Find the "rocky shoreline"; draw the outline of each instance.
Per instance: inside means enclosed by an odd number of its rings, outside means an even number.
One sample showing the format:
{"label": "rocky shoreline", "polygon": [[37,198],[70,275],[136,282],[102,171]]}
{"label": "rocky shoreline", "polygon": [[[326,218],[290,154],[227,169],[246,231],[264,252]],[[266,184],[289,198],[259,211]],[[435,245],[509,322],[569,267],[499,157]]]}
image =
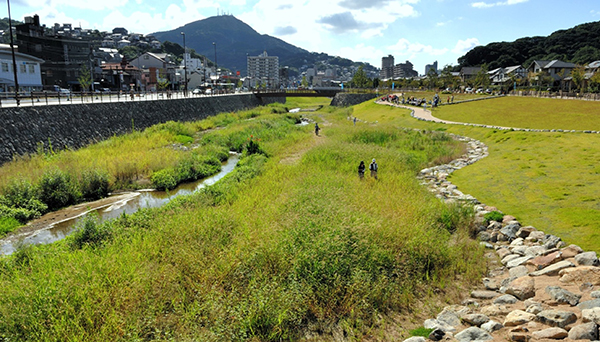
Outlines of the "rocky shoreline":
{"label": "rocky shoreline", "polygon": [[[485,225],[484,215],[497,209],[484,205],[472,196],[461,192],[447,178],[450,173],[488,156],[487,146],[481,142],[467,137],[451,135],[455,139],[465,142],[468,148],[466,154],[448,164],[425,169],[419,173],[418,179],[441,199],[447,202],[465,202],[473,205],[480,225],[478,238],[488,250],[486,256],[489,261],[488,273],[481,283],[460,305],[447,306],[434,318],[427,319],[423,324],[425,328],[434,329],[427,339],[435,341],[524,341],[572,341],[577,340],[598,341],[600,318],[600,263],[595,252],[585,252],[576,245],[567,246],[559,237],[547,234],[531,226],[523,226],[511,215],[504,215],[502,222],[493,221]],[[426,337],[411,337],[404,342],[426,342]]]}

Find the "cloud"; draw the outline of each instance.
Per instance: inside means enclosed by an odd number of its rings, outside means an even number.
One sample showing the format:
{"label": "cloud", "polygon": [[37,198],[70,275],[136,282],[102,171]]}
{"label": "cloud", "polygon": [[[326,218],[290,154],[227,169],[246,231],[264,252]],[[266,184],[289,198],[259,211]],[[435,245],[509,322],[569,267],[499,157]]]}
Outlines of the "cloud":
{"label": "cloud", "polygon": [[600,11],[592,10],[591,9],[590,14],[593,16],[598,16],[600,15]]}
{"label": "cloud", "polygon": [[276,8],[277,10],[281,10],[292,9],[293,7],[293,5],[289,4],[283,4],[285,5],[281,5]]}
{"label": "cloud", "polygon": [[128,0],[116,0],[94,1],[82,1],[60,0],[28,0],[20,2],[26,7],[33,8],[38,12],[46,11],[50,9],[58,11],[62,9],[68,9],[72,8],[79,9],[85,9],[97,11],[108,9],[113,9],[126,6],[128,4]]}
{"label": "cloud", "polygon": [[372,8],[374,7],[387,6],[390,1],[388,0],[372,0],[368,1],[360,0],[344,0],[339,3],[341,7],[354,10],[359,9]]}
{"label": "cloud", "polygon": [[377,48],[372,46],[368,46],[363,43],[360,43],[354,46],[343,47],[338,50],[335,54],[356,61],[360,61],[367,62],[375,66],[381,66],[381,56],[388,55],[381,50]]}
{"label": "cloud", "polygon": [[296,33],[299,31],[294,27],[290,26],[286,26],[284,27],[276,27],[274,30],[273,34],[276,36],[280,36],[291,35]]}
{"label": "cloud", "polygon": [[384,26],[382,24],[372,23],[360,22],[356,20],[351,12],[345,12],[323,17],[315,22],[325,24],[328,29],[336,33],[344,33],[352,31],[365,30]]}
{"label": "cloud", "polygon": [[475,2],[471,4],[472,7],[477,8],[488,8],[498,6],[504,6],[515,5],[520,3],[524,3],[530,0],[507,0],[505,1],[501,1],[489,3],[485,2]]}
{"label": "cloud", "polygon": [[477,38],[469,38],[465,40],[459,40],[455,46],[452,50],[453,53],[457,54],[461,54],[461,55],[467,52],[473,48],[479,45],[480,45],[480,43]]}
{"label": "cloud", "polygon": [[426,45],[419,43],[412,43],[405,38],[401,38],[396,44],[388,47],[388,49],[392,51],[396,54],[403,55],[414,56],[417,54],[426,54],[434,56],[442,55],[448,52],[448,48],[436,49],[430,45]]}

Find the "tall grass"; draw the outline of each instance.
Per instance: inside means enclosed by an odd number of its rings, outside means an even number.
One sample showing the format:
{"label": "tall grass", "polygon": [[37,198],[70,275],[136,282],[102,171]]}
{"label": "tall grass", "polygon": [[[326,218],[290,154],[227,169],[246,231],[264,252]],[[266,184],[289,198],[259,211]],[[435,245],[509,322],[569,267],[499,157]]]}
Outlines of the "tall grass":
{"label": "tall grass", "polygon": [[[248,121],[232,122],[225,128],[203,136],[200,144],[220,140],[236,145],[241,137],[258,136],[264,154],[244,154],[235,170],[218,183],[192,195],[176,199],[164,207],[122,216],[101,228],[108,235],[96,239],[99,226],[88,221],[75,247],[67,241],[17,252],[13,257],[0,259],[0,336],[12,340],[128,341],[133,340],[271,341],[294,340],[340,330],[351,339],[359,340],[374,332],[392,338],[409,334],[387,317],[418,311],[427,294],[448,290],[460,273],[462,281],[477,279],[485,267],[478,244],[468,239],[469,229],[467,215],[457,211],[458,219],[444,220],[446,207],[418,184],[413,175],[439,153],[453,153],[456,143],[421,132],[400,131],[381,126],[383,137],[372,127],[356,130],[347,124],[343,111],[322,114],[331,124],[321,137],[315,137],[310,127],[299,127],[278,114]],[[379,180],[359,180],[355,170],[361,159],[377,158],[380,166]],[[289,153],[300,156],[292,163],[280,163]],[[452,222],[453,235],[445,222]]]}

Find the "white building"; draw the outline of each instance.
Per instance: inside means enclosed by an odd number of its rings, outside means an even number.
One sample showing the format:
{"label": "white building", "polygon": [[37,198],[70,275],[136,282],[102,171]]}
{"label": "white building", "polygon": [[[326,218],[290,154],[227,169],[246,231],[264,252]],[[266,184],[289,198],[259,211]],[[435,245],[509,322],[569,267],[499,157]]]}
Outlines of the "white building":
{"label": "white building", "polygon": [[[40,91],[43,89],[40,64],[44,63],[44,60],[36,57],[21,53],[15,51],[15,57],[17,68],[17,78],[21,92]],[[14,91],[15,84],[14,79],[12,56],[10,48],[6,45],[0,43],[0,89],[3,91]]]}
{"label": "white building", "polygon": [[269,56],[265,50],[260,56],[247,56],[247,67],[249,84],[252,88],[258,85],[264,85],[270,88],[278,88],[280,84],[279,75],[279,58],[276,56]]}

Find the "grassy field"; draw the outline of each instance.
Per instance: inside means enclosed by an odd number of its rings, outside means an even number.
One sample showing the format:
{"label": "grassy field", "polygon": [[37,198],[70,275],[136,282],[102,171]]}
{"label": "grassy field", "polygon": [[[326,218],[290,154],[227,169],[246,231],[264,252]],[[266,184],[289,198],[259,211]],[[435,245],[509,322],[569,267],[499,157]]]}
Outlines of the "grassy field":
{"label": "grassy field", "polygon": [[[541,230],[559,236],[568,243],[575,243],[585,249],[600,252],[600,191],[600,135],[579,133],[540,133],[507,131],[423,122],[411,118],[408,110],[381,106],[371,102],[355,107],[353,115],[372,124],[376,121],[382,121],[402,127],[411,127],[423,129],[441,130],[471,137],[482,141],[489,147],[490,155],[482,160],[453,174],[449,179],[464,192],[474,196],[484,203],[495,206],[504,212],[515,216],[525,225],[532,225]],[[594,119],[594,113],[600,112],[600,103],[582,101],[527,99],[510,97],[455,105],[436,109],[434,115],[453,120],[458,118],[439,114],[449,110],[462,113],[462,120],[469,121],[469,112],[474,111],[477,117],[477,108],[495,108],[498,113],[502,112],[515,126],[524,127],[525,123],[517,120],[519,115],[527,117],[527,108],[536,108],[535,103],[549,103],[565,112],[576,112],[585,107],[588,114],[573,129],[591,129],[600,122]],[[555,127],[563,120],[550,110],[546,117],[546,127]],[[525,112],[518,115],[502,110],[507,107],[518,107]],[[484,121],[479,123],[507,125],[496,118],[496,122]],[[524,101],[530,105],[523,106]]]}
{"label": "grassy field", "polygon": [[509,127],[545,129],[582,130],[600,130],[600,105],[593,101],[569,100],[520,97],[505,97],[491,100],[479,101],[459,105],[445,106],[435,109],[435,116],[442,119],[459,122],[467,122]]}
{"label": "grassy field", "polygon": [[[418,184],[414,174],[434,161],[459,155],[463,147],[443,134],[401,129],[387,123],[353,125],[347,118],[351,109],[325,108],[309,115],[323,127],[320,138],[313,135],[311,126],[299,126],[284,115],[261,111],[255,116],[225,114],[214,119],[220,129],[202,131],[202,142],[231,141],[251,134],[264,153],[250,154],[247,149],[235,170],[217,184],[189,196],[176,199],[163,208],[142,211],[102,225],[89,218],[74,235],[52,245],[22,248],[11,257],[0,258],[0,337],[7,340],[82,341],[136,341],[175,340],[230,341],[333,340],[333,335],[342,334],[353,340],[389,341],[407,337],[409,329],[419,326],[410,320],[417,315],[431,315],[444,301],[453,301],[469,283],[479,280],[485,268],[480,245],[468,237],[473,234],[469,209],[443,204]],[[377,158],[380,167],[379,180],[357,178],[358,161]],[[212,126],[197,122],[197,127]]]}

